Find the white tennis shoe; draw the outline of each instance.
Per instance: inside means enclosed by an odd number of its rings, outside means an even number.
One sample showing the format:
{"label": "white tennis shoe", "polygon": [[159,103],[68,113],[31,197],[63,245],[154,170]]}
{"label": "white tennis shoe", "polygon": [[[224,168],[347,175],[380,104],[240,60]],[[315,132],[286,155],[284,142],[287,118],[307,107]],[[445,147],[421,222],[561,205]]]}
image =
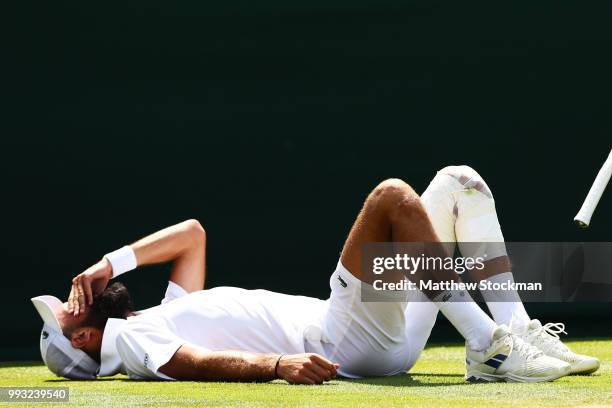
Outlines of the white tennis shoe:
{"label": "white tennis shoe", "polygon": [[528,343],[540,349],[545,355],[559,359],[571,365],[571,374],[589,374],[594,372],[599,369],[600,364],[597,358],[575,353],[560,340],[559,334],[563,333],[566,334],[564,323],[548,323],[543,326],[539,320],[535,319],[530,321],[525,333],[522,334],[522,338]]}
{"label": "white tennis shoe", "polygon": [[466,371],[465,380],[470,381],[485,381],[492,382],[496,381],[519,382],[538,382],[551,381],[570,373],[570,364],[555,358],[547,356],[539,349],[527,343],[517,335],[511,333],[505,325],[501,325],[494,332],[491,346],[487,350],[479,352],[471,350],[466,347]]}

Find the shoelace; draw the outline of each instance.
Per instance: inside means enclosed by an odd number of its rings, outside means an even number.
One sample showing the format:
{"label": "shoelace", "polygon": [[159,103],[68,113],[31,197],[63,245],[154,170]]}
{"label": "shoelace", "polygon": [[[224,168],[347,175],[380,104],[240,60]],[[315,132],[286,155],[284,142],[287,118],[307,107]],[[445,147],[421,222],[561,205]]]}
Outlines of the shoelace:
{"label": "shoelace", "polygon": [[[567,334],[564,323],[548,323],[537,329],[534,333],[537,336],[543,341],[562,351],[567,351],[567,347],[561,343],[559,334]],[[546,334],[546,337],[541,336],[541,334]]]}
{"label": "shoelace", "polygon": [[536,347],[531,345],[518,336],[511,334],[514,344],[514,348],[519,354],[524,355],[527,360],[531,359],[543,354],[543,353],[540,349]]}
{"label": "shoelace", "polygon": [[542,325],[541,331],[542,330],[549,334],[549,335],[558,339],[561,337],[558,335],[562,333],[567,335],[567,332],[565,331],[565,327],[564,323],[548,323],[543,326]]}

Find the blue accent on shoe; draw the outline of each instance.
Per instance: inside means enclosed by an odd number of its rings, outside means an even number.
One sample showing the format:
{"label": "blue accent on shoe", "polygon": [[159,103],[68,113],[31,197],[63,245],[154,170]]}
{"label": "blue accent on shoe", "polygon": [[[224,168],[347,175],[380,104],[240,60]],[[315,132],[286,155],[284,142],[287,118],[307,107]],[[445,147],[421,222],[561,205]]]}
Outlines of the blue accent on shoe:
{"label": "blue accent on shoe", "polygon": [[493,358],[499,360],[503,362],[503,360],[504,362],[506,358],[507,360],[507,355],[502,354],[498,354],[493,357]]}
{"label": "blue accent on shoe", "polygon": [[503,363],[499,361],[492,358],[488,360],[484,363],[487,365],[494,368],[497,368]]}

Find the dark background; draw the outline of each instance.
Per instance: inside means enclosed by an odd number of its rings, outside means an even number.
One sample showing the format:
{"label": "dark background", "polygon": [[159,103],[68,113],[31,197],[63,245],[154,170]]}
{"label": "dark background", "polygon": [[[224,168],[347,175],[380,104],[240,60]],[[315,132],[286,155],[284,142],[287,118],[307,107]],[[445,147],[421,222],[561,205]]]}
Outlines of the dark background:
{"label": "dark background", "polygon": [[[507,241],[609,241],[612,194],[605,195],[588,231],[578,230],[571,221],[611,146],[612,42],[610,2],[546,1],[537,2],[371,1],[318,1],[204,2],[174,5],[159,1],[124,1],[118,9],[87,2],[20,2],[4,15],[8,32],[4,37],[0,169],[2,173],[2,327],[0,359],[37,359],[40,322],[28,298],[45,293],[66,298],[70,279],[109,251],[160,228],[188,218],[198,218],[208,231],[208,286],[232,285],[327,297],[330,275],[348,230],[367,192],[385,177],[402,177],[421,192],[438,169],[449,164],[469,164],[478,170],[493,189]],[[529,305],[529,310],[538,317],[566,321],[571,336],[609,334],[610,305]],[[139,307],[152,305],[162,297],[168,267],[154,267],[125,277]],[[459,340],[444,324],[433,333],[436,340]]]}

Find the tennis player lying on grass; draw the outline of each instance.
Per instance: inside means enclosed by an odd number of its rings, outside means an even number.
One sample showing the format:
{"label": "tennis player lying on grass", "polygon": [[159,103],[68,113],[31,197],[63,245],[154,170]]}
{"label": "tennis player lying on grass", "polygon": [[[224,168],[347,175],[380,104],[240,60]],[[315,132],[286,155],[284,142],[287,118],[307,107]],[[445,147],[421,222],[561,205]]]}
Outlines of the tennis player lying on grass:
{"label": "tennis player lying on grass", "polygon": [[[373,291],[371,276],[360,271],[363,244],[374,242],[445,242],[503,241],[490,190],[477,173],[468,166],[441,169],[421,198],[408,184],[396,179],[384,180],[369,195],[346,240],[336,269],[330,278],[331,294],[328,300],[227,287],[203,290],[205,278],[205,231],[197,221],[191,220],[169,227],[109,254],[74,278],[68,303],[51,296],[41,296],[31,299],[44,322],[40,346],[43,359],[52,372],[68,378],[87,379],[124,373],[135,379],[266,381],[281,377],[291,383],[320,384],[338,375],[345,377],[388,376],[406,372],[414,365],[425,345],[440,310],[466,340],[466,380],[535,382],[552,380],[571,373],[595,371],[599,365],[597,359],[572,353],[558,338],[559,325],[542,325],[536,320],[530,320],[518,296],[512,301],[499,302],[492,293],[487,300],[494,321],[472,301],[452,301],[458,299],[471,299],[466,291],[424,292],[412,291],[408,301],[361,302],[362,292]],[[138,266],[172,261],[169,285],[161,305],[135,313],[126,288],[119,282],[107,287],[109,280]],[[487,262],[486,279],[503,281],[512,280],[508,258],[502,255]],[[413,279],[459,279],[451,270],[450,277],[436,271]],[[440,256],[446,256],[446,248],[434,245]]]}

